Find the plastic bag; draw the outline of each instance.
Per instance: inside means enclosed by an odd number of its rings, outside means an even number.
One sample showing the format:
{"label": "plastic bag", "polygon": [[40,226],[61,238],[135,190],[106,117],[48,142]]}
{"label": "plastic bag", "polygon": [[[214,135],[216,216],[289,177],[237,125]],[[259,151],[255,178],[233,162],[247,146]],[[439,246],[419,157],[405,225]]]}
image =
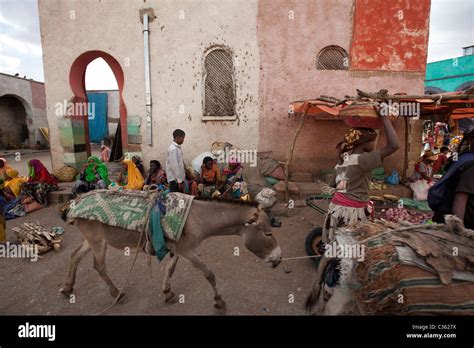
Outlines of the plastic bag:
{"label": "plastic bag", "polygon": [[427,200],[428,191],[430,186],[427,181],[427,180],[422,179],[424,180],[418,180],[410,184],[410,187],[413,191],[413,199],[419,201],[423,201]]}
{"label": "plastic bag", "polygon": [[373,179],[377,181],[381,181],[383,182],[385,178],[385,174],[384,169],[383,167],[379,167],[372,170],[371,175],[372,179]]}
{"label": "plastic bag", "polygon": [[274,205],[275,201],[276,202],[277,198],[275,197],[276,193],[274,190],[268,188],[264,188],[256,195],[255,200],[256,201],[260,204],[263,209],[269,208]]}
{"label": "plastic bag", "polygon": [[392,170],[394,171],[385,179],[386,183],[393,185],[398,185],[400,180],[399,179],[399,175],[397,171],[396,170]]}

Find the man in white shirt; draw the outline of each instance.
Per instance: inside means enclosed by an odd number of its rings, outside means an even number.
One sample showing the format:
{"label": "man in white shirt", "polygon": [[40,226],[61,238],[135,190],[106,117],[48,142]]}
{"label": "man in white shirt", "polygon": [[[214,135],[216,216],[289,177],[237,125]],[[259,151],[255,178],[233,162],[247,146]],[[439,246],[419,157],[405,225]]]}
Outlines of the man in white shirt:
{"label": "man in white shirt", "polygon": [[181,146],[183,144],[185,137],[185,132],[180,129],[176,129],[173,133],[173,141],[169,147],[167,152],[166,163],[166,173],[168,181],[170,185],[170,192],[177,192],[182,191],[182,187],[185,180],[185,168],[182,149]]}

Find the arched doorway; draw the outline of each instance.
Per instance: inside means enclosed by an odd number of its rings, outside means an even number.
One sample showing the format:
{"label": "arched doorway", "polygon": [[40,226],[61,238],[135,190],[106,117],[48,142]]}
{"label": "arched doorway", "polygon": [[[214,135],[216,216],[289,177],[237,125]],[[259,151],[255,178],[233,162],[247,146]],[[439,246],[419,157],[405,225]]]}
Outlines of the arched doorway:
{"label": "arched doorway", "polygon": [[88,113],[89,107],[81,107],[81,105],[88,105],[85,76],[86,76],[86,70],[89,64],[96,59],[101,58],[106,62],[112,71],[117,82],[119,97],[119,115],[120,139],[122,152],[128,151],[127,116],[127,110],[122,96],[124,84],[124,76],[122,68],[116,59],[107,53],[95,50],[86,52],[80,55],[72,64],[69,76],[70,86],[74,95],[72,99],[74,118],[82,121],[81,123],[84,130],[83,136],[84,140],[83,144],[74,143],[74,151],[86,150],[87,156],[91,156],[91,151],[90,136],[88,120]]}
{"label": "arched doorway", "polygon": [[112,70],[105,60],[101,58],[97,58],[90,63],[86,68],[85,85],[88,101],[91,108],[88,112],[89,114],[88,124],[89,130],[89,140],[91,144],[91,150],[93,155],[100,157],[100,149],[102,144],[111,147],[115,149],[112,160],[122,157],[122,142],[115,138],[120,136],[117,132],[120,119],[119,108],[119,94],[117,81]]}
{"label": "arched doorway", "polygon": [[31,118],[31,108],[25,100],[15,95],[6,94],[0,97],[0,149],[4,150],[25,148],[29,148],[34,144],[30,144],[32,136],[28,127],[28,118]]}

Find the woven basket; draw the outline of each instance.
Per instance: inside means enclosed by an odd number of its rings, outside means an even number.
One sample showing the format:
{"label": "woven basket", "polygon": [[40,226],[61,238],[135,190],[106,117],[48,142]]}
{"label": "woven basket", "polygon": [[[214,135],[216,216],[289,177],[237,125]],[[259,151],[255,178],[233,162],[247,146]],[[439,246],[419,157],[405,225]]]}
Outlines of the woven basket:
{"label": "woven basket", "polygon": [[340,114],[343,118],[345,123],[349,126],[355,128],[366,128],[379,129],[383,127],[382,121],[380,117],[374,107],[373,103],[357,103],[344,108],[340,112]]}
{"label": "woven basket", "polygon": [[70,182],[75,181],[77,174],[78,174],[75,168],[69,166],[65,166],[55,171],[54,174],[58,179],[61,182]]}

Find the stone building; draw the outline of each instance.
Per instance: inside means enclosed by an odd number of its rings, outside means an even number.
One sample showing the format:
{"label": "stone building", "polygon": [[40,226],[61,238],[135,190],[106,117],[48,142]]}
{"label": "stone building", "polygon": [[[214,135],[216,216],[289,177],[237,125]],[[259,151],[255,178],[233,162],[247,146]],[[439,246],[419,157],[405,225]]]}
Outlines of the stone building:
{"label": "stone building", "polygon": [[48,128],[48,123],[46,117],[46,104],[44,83],[39,82],[16,76],[0,73],[0,149],[34,148],[37,141],[46,146],[47,141],[40,132],[39,128]]}
{"label": "stone building", "polygon": [[[356,94],[356,88],[372,92],[387,88],[390,92],[423,93],[428,37],[430,1],[391,0],[236,0],[232,1],[140,0],[38,0],[46,86],[47,112],[51,136],[53,167],[69,164],[78,166],[86,160],[88,148],[88,132],[82,119],[74,118],[84,112],[80,107],[65,115],[55,111],[55,105],[66,101],[76,105],[86,101],[84,73],[90,61],[102,57],[114,72],[119,88],[122,150],[141,153],[147,163],[151,159],[163,160],[174,128],[182,128],[187,134],[184,149],[186,160],[210,148],[213,141],[227,141],[242,149],[272,152],[273,157],[283,161],[297,120],[288,116],[288,104],[293,101],[324,95],[339,97]],[[346,127],[341,121],[310,121],[305,126],[296,145],[292,170],[316,172],[336,164],[335,147]],[[386,160],[386,167],[401,169],[404,148]],[[400,137],[404,136],[404,121],[400,120],[395,123]],[[149,99],[147,93],[145,75],[150,77]],[[149,54],[144,51],[144,41],[149,42]],[[149,21],[148,30],[144,30],[145,14]],[[145,62],[149,55],[149,75]],[[144,39],[144,33],[149,33],[149,40]]]}

